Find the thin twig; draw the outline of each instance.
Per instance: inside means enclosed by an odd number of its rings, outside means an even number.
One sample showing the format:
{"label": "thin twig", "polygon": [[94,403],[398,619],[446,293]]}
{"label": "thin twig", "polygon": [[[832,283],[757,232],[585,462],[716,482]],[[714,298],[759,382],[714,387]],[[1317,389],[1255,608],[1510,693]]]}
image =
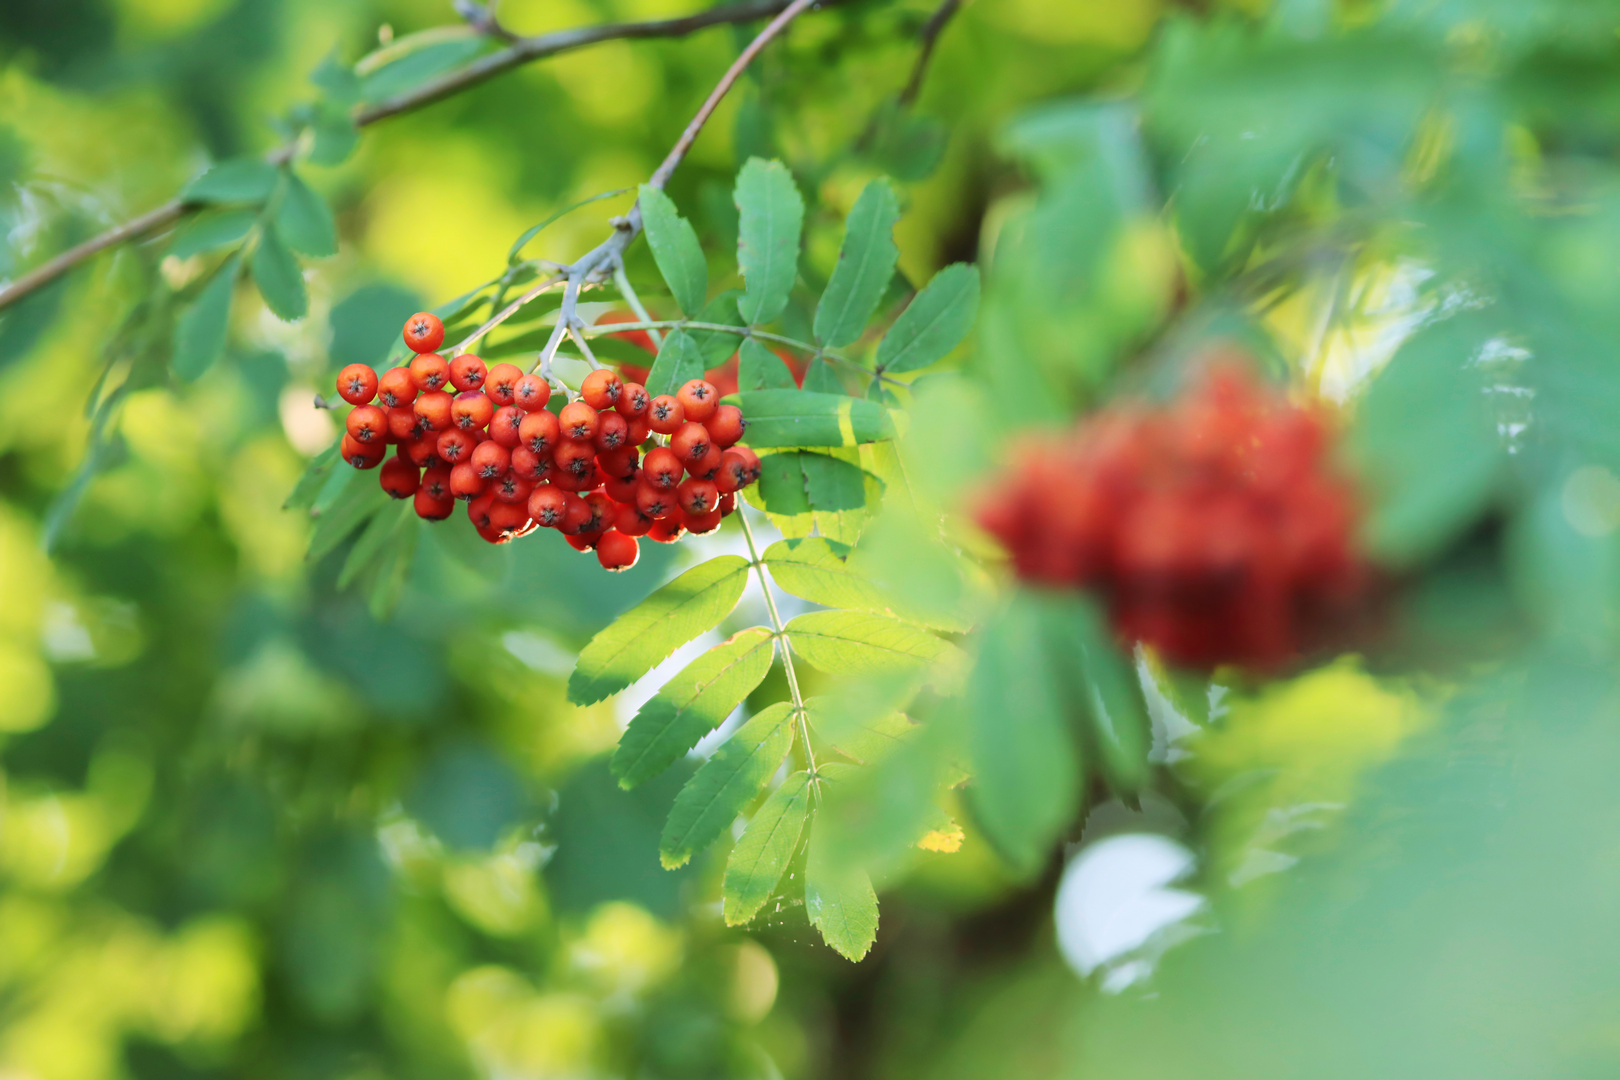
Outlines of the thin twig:
{"label": "thin twig", "polygon": [[581,352],[585,360],[592,369],[599,369],[603,366],[597,359],[578,329],[571,326],[568,331],[569,335]]}
{"label": "thin twig", "polygon": [[808,770],[813,778],[817,772],[817,763],[811,742],[807,714],[797,677],[789,641],[768,579],[748,520],[744,502],[739,498],[736,515],[749,551],[750,563],[756,572],[761,586],[772,628],[780,649],[794,713],[802,735]]}
{"label": "thin twig", "polygon": [[[621,264],[614,270],[614,279],[615,285],[638,319],[647,322],[653,321],[650,314],[642,303]],[[662,335],[658,329],[649,327],[647,333],[655,351],[662,348]]]}
{"label": "thin twig", "polygon": [[[356,110],[352,119],[361,129],[385,119],[418,109],[530,62],[610,40],[681,37],[712,26],[752,21],[781,13],[792,4],[787,0],[747,0],[741,3],[714,8],[685,17],[578,28],[518,38],[512,44],[408,92]],[[170,225],[201,206],[176,199],[113,228],[57,256],[0,289],[0,310],[4,310],[106,249],[146,236]],[[277,165],[290,161],[298,147],[297,139],[273,150],[266,159]]]}
{"label": "thin twig", "polygon": [[962,0],[944,0],[924,26],[919,35],[920,47],[907,82],[898,97],[898,102],[903,108],[913,104],[920,90],[939,37],[946,26],[962,6]]}
{"label": "thin twig", "polygon": [[516,314],[520,309],[540,295],[566,280],[565,275],[559,274],[537,284],[480,326],[473,333],[456,345],[452,351],[452,357],[459,355],[481,339],[492,330]]}
{"label": "thin twig", "polygon": [[809,354],[813,358],[818,357],[847,366],[866,375],[875,375],[884,382],[893,385],[908,385],[905,381],[881,372],[876,373],[853,359],[811,343],[750,327],[688,320],[643,320],[635,322],[596,324],[580,329],[591,337],[642,330],[651,331],[658,329],[683,329],[726,333],[781,344]]}

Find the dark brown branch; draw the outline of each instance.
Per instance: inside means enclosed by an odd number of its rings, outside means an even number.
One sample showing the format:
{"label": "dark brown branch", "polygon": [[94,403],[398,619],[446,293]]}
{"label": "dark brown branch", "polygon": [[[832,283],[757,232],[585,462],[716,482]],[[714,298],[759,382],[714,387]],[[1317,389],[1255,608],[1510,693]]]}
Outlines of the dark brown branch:
{"label": "dark brown branch", "polygon": [[962,5],[962,0],[944,0],[923,27],[919,36],[920,48],[907,83],[897,98],[902,107],[910,106],[918,95],[940,34]]}
{"label": "dark brown branch", "polygon": [[[751,21],[781,14],[790,6],[790,0],[746,0],[740,3],[707,10],[683,17],[580,28],[519,38],[506,47],[478,59],[464,67],[393,98],[357,110],[353,119],[359,128],[429,105],[526,63],[609,40],[681,37],[712,26]],[[13,305],[104,250],[145,236],[171,225],[198,206],[177,199],[107,231],[45,262],[0,289],[0,311]],[[276,165],[291,159],[297,146],[287,143],[268,156]]]}

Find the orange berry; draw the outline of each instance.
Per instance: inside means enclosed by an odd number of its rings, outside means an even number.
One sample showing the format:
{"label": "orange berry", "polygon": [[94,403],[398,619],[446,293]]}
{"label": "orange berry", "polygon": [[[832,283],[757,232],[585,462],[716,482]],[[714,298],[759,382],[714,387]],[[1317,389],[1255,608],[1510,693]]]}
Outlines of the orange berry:
{"label": "orange berry", "polygon": [[449,487],[450,468],[442,463],[427,468],[422,475],[419,491],[425,491],[430,499],[452,501],[453,497]]}
{"label": "orange berry", "polygon": [[421,472],[407,459],[396,457],[383,463],[380,472],[380,485],[385,492],[395,499],[402,499],[414,496],[420,485]]}
{"label": "orange berry", "polygon": [[677,489],[677,500],[683,511],[693,518],[716,510],[720,494],[714,482],[708,480],[688,479],[680,484]]}
{"label": "orange berry", "polygon": [[454,465],[467,461],[478,443],[475,436],[458,428],[453,428],[438,434],[437,456],[447,464]]}
{"label": "orange berry", "polygon": [[685,514],[684,523],[687,529],[691,534],[700,536],[710,534],[718,530],[722,522],[723,518],[720,510],[716,509],[708,513],[701,515]]}
{"label": "orange berry", "polygon": [[425,425],[410,407],[399,407],[386,410],[388,442],[399,444],[404,444],[413,440],[425,430]]}
{"label": "orange berry", "polygon": [[519,433],[520,443],[536,455],[549,456],[557,446],[561,439],[561,427],[556,415],[547,410],[539,410],[526,415],[519,425]]}
{"label": "orange berry", "polygon": [[378,403],[386,408],[410,407],[417,395],[417,388],[407,368],[397,367],[383,373],[379,381],[378,390]]}
{"label": "orange berry", "polygon": [[608,476],[603,480],[602,489],[610,498],[620,503],[632,503],[640,487],[639,478],[633,475],[629,477],[620,477]]}
{"label": "orange berry", "polygon": [[642,465],[642,474],[648,484],[661,490],[671,490],[681,481],[683,468],[680,458],[668,447],[658,447],[648,452]]}
{"label": "orange berry", "polygon": [[643,415],[629,420],[629,427],[626,446],[637,447],[645,443],[651,435],[651,427],[647,417]]}
{"label": "orange berry", "polygon": [[526,414],[516,405],[504,405],[495,410],[489,425],[490,438],[503,446],[510,448],[518,446],[521,441],[521,426]]}
{"label": "orange berry", "polygon": [[450,361],[449,374],[451,385],[458,391],[468,391],[479,390],[483,385],[487,376],[487,370],[483,361],[475,355],[463,354]]}
{"label": "orange berry", "polygon": [[612,527],[627,536],[636,537],[645,535],[654,523],[654,519],[642,514],[634,502],[621,505],[615,513]]}
{"label": "orange berry", "polygon": [[482,389],[497,406],[514,405],[516,398],[516,385],[524,377],[524,373],[514,365],[502,362],[489,368]]}
{"label": "orange berry", "polygon": [[346,366],[339,372],[336,383],[337,392],[342,399],[352,405],[360,406],[370,403],[375,397],[379,383],[377,373],[367,364],[351,364]]}
{"label": "orange berry", "polygon": [[511,468],[515,475],[532,483],[536,483],[546,480],[554,473],[554,463],[550,457],[535,454],[527,446],[519,445],[511,449]]}
{"label": "orange berry", "polygon": [[359,442],[346,433],[341,439],[340,452],[345,461],[356,469],[368,469],[377,467],[383,460],[387,453],[386,445],[380,440],[367,443]]}
{"label": "orange berry", "polygon": [[385,443],[388,431],[388,417],[383,409],[374,405],[362,405],[352,410],[345,419],[345,428],[348,436],[358,443],[365,444],[375,443],[380,447]]}
{"label": "orange berry", "polygon": [[564,439],[590,443],[595,437],[599,424],[599,418],[597,410],[582,400],[576,400],[563,407],[559,415],[559,422]]}
{"label": "orange berry", "polygon": [[698,479],[711,480],[717,475],[723,459],[723,452],[716,446],[710,445],[704,455],[698,459],[687,463],[686,470],[690,476]]}
{"label": "orange berry", "polygon": [[718,392],[714,385],[702,379],[695,379],[687,382],[677,391],[676,398],[683,407],[686,420],[701,423],[713,416],[720,399]]}
{"label": "orange berry", "polygon": [[528,489],[524,488],[521,499],[503,499],[499,487],[494,491],[495,499],[487,512],[491,527],[511,534],[522,528],[529,520],[524,504],[529,494]]}
{"label": "orange berry", "polygon": [[700,423],[689,421],[682,425],[671,437],[669,447],[683,463],[697,462],[707,455],[713,444],[713,440],[707,429]]}
{"label": "orange berry", "polygon": [[608,451],[598,451],[597,461],[605,475],[611,478],[635,477],[639,469],[639,455],[637,450],[629,445]]}
{"label": "orange berry", "polygon": [[703,423],[713,438],[714,443],[722,449],[726,449],[734,445],[742,438],[746,428],[746,422],[740,409],[735,405],[723,404],[717,407],[713,415]]}
{"label": "orange berry", "polygon": [[683,520],[675,516],[670,516],[655,522],[646,535],[648,539],[661,543],[673,543],[679,540],[686,532],[686,527]]}
{"label": "orange berry", "polygon": [[431,430],[440,431],[448,429],[453,423],[451,412],[453,400],[450,394],[441,390],[426,391],[413,403],[413,411],[423,419]]}
{"label": "orange berry", "polygon": [[510,466],[510,451],[492,439],[478,444],[471,453],[469,460],[480,477],[487,480],[496,478],[506,473]]}
{"label": "orange berry", "polygon": [[526,374],[519,379],[514,388],[514,403],[529,413],[545,408],[550,398],[552,386],[536,374]]}
{"label": "orange berry", "polygon": [[471,500],[483,494],[487,486],[487,482],[477,471],[470,461],[463,461],[451,467],[450,476],[450,492],[456,499]]}
{"label": "orange berry", "polygon": [[747,459],[735,450],[728,450],[723,453],[720,466],[714,478],[718,490],[724,493],[734,492],[748,485],[751,481],[751,473]]}
{"label": "orange berry", "polygon": [[508,470],[492,481],[491,491],[498,502],[511,505],[520,505],[526,503],[533,489],[533,484]]}
{"label": "orange berry", "polygon": [[422,391],[434,391],[441,390],[449,379],[449,362],[437,353],[430,352],[417,355],[411,360],[408,369],[412,379],[417,388]]}
{"label": "orange berry", "polygon": [[494,526],[490,516],[490,512],[494,505],[495,501],[492,495],[485,493],[468,500],[468,517],[481,532]]}
{"label": "orange berry", "polygon": [[549,485],[541,485],[534,488],[528,501],[527,509],[531,518],[543,527],[561,527],[567,506],[568,493]]}
{"label": "orange berry", "polygon": [[417,466],[428,466],[437,460],[437,448],[439,433],[427,430],[407,443],[401,444],[401,449],[409,460]]}
{"label": "orange berry", "polygon": [[605,411],[598,414],[598,429],[593,443],[599,451],[611,451],[628,446],[629,422],[617,412]]}
{"label": "orange berry", "polygon": [[474,431],[484,428],[493,417],[494,405],[487,396],[477,391],[465,391],[456,395],[452,403],[451,412],[453,423],[462,430]]}
{"label": "orange berry", "polygon": [[616,372],[606,368],[599,368],[592,371],[586,376],[581,385],[581,397],[591,407],[600,411],[614,408],[621,397],[624,385]]}
{"label": "orange berry", "polygon": [[445,331],[443,324],[439,317],[427,312],[418,312],[410,317],[405,324],[403,334],[404,341],[413,352],[422,353],[433,352],[443,343]]}
{"label": "orange berry", "polygon": [[645,415],[650,407],[651,398],[642,384],[634,382],[625,382],[615,405],[616,410],[628,419],[633,419]]}
{"label": "orange berry", "polygon": [[595,449],[587,444],[571,441],[565,441],[554,451],[553,460],[560,471],[576,478],[584,477],[594,466]]}
{"label": "orange berry", "polygon": [[453,512],[454,502],[452,498],[435,498],[424,488],[419,488],[414,497],[414,509],[418,516],[426,520],[444,520]]}
{"label": "orange berry", "polygon": [[638,487],[635,497],[634,505],[641,514],[652,519],[660,519],[666,517],[676,509],[677,497],[674,491],[658,488],[642,482]]}
{"label": "orange berry", "polygon": [[659,395],[651,400],[646,416],[652,430],[660,434],[674,434],[686,420],[684,406],[672,395]]}
{"label": "orange berry", "polygon": [[593,511],[584,499],[573,493],[565,493],[565,505],[559,529],[567,535],[579,535],[593,519]]}

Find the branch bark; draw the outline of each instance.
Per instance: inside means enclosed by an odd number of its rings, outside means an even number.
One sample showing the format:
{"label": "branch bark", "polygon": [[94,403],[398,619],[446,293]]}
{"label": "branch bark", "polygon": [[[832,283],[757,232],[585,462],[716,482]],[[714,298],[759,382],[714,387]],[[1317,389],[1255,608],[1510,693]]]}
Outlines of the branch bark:
{"label": "branch bark", "polygon": [[[504,48],[480,58],[462,68],[388,100],[360,108],[353,117],[360,129],[385,119],[422,108],[524,64],[564,52],[611,40],[681,37],[709,27],[781,15],[796,4],[790,0],[745,0],[683,17],[580,28],[518,38]],[[171,225],[199,207],[176,199],[61,253],[0,289],[0,311],[22,300],[106,249],[149,235]],[[292,159],[296,144],[284,144],[267,156],[272,163],[280,164]],[[670,173],[686,150],[678,145],[679,153],[666,160]],[[694,123],[699,130],[708,113],[702,111]]]}

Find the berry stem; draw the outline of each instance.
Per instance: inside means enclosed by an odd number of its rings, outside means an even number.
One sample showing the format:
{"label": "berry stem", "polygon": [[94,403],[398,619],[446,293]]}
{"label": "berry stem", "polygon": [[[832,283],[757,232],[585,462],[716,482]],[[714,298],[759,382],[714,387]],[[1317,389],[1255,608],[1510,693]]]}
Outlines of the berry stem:
{"label": "berry stem", "polygon": [[650,332],[659,329],[686,329],[729,333],[746,338],[752,338],[784,345],[805,353],[813,358],[818,357],[840,364],[866,375],[873,376],[888,384],[907,385],[904,381],[882,372],[874,372],[857,361],[813,344],[781,335],[758,330],[751,327],[687,320],[658,320],[642,319],[636,322],[600,324],[582,328],[581,333],[591,336],[645,330]]}
{"label": "berry stem", "polygon": [[566,280],[565,274],[558,274],[537,284],[493,316],[462,341],[455,346],[451,353],[451,359],[462,354],[496,327],[509,319],[530,302],[545,292]]}
{"label": "berry stem", "polygon": [[774,634],[780,646],[784,669],[793,709],[802,737],[808,770],[813,778],[817,773],[817,764],[811,741],[807,715],[797,677],[791,649],[769,580],[748,520],[745,500],[738,498],[736,515],[750,554],[750,562],[758,576]]}
{"label": "berry stem", "polygon": [[[621,262],[615,269],[613,277],[616,286],[639,320],[650,324],[653,320],[634,289],[625,272]],[[649,325],[647,332],[655,351],[662,348],[662,335],[658,329]]]}

